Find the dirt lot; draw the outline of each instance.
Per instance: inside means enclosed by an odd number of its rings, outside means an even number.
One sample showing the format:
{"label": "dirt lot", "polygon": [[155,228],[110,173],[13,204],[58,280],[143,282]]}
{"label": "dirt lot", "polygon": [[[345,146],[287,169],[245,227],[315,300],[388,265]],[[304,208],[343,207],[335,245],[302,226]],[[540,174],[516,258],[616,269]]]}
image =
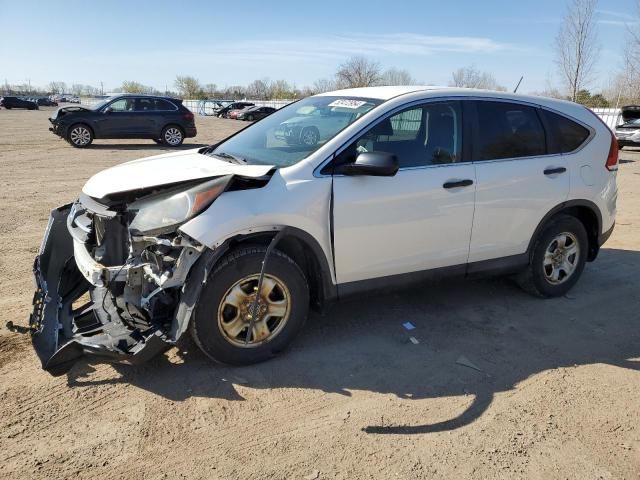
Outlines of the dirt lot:
{"label": "dirt lot", "polygon": [[[284,356],[251,368],[228,368],[210,364],[189,341],[141,368],[80,363],[65,377],[53,378],[42,371],[26,337],[4,330],[7,320],[26,325],[32,293],[31,266],[51,208],[74,199],[84,182],[94,173],[110,165],[164,151],[151,142],[99,141],[89,150],[76,150],[47,132],[49,111],[0,111],[0,326],[0,464],[4,478],[200,479],[379,478],[577,478],[640,478],[640,153],[622,151],[618,227],[597,262],[588,265],[581,281],[568,297],[545,301],[529,297],[506,280],[431,283],[405,293],[351,301],[334,307],[326,316],[312,316],[303,335]],[[199,137],[188,142],[191,146],[219,140],[244,123],[198,117]],[[401,323],[413,321],[418,345],[410,343]],[[456,363],[463,355],[481,371]]]}

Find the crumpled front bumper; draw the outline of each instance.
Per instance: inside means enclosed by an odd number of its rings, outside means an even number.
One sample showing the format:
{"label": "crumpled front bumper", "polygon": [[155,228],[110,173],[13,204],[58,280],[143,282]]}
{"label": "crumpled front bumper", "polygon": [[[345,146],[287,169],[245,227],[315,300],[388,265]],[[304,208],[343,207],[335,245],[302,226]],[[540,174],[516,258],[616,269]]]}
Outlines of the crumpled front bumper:
{"label": "crumpled front bumper", "polygon": [[80,271],[74,257],[74,241],[67,227],[67,218],[73,205],[67,204],[52,211],[38,255],[35,260],[33,270],[36,287],[33,302],[33,311],[29,319],[32,343],[44,369],[53,375],[65,374],[80,357],[87,354],[101,356],[108,360],[130,364],[142,363],[173,344],[159,331],[151,332],[132,349],[126,352],[119,351],[102,342],[100,335],[91,335],[83,325],[95,325],[98,321],[95,316],[94,305],[89,301],[79,306],[75,304],[80,302],[92,286]]}

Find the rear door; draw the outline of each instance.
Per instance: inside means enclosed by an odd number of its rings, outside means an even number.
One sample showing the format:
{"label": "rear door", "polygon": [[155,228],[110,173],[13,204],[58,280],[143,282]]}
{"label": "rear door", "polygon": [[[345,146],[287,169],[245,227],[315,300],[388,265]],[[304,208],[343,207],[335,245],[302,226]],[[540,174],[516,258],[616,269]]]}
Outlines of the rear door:
{"label": "rear door", "polygon": [[462,122],[459,102],[436,102],[414,106],[379,121],[344,150],[334,161],[338,164],[354,161],[359,152],[383,151],[395,154],[399,158],[400,168],[394,177],[352,176],[335,175],[333,180],[334,200],[333,204],[335,264],[338,283],[346,283],[450,266],[461,266],[463,272],[467,260],[474,205],[475,177],[473,164],[461,162],[462,146]]}
{"label": "rear door", "polygon": [[547,212],[567,199],[570,185],[566,159],[560,154],[550,154],[540,109],[534,106],[506,101],[487,101],[479,100],[474,102],[471,111],[476,110],[472,158],[476,168],[477,188],[469,258],[469,263],[521,254],[525,252],[536,228]]}

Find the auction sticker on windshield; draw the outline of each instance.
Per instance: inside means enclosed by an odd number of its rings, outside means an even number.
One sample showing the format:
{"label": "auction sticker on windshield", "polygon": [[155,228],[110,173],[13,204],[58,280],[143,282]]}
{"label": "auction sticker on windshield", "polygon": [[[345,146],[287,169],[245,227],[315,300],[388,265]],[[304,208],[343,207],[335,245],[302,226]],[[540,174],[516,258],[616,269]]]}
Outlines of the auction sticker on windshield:
{"label": "auction sticker on windshield", "polygon": [[364,105],[368,103],[367,101],[362,101],[346,99],[338,99],[328,104],[328,107],[339,107],[355,109],[359,108]]}

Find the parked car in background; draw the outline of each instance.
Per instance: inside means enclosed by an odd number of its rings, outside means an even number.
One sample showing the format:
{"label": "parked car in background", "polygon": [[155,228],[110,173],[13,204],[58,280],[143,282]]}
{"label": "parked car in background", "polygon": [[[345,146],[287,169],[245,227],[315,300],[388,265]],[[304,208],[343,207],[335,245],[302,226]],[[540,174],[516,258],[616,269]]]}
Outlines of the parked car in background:
{"label": "parked car in background", "polygon": [[621,108],[621,116],[620,116],[622,123],[616,126],[615,132],[620,150],[626,146],[640,146],[640,106],[626,106]]}
{"label": "parked car in background", "polygon": [[36,103],[40,106],[58,106],[58,102],[54,101],[47,97],[41,97],[36,99]]}
{"label": "parked car in background", "polygon": [[20,97],[12,96],[5,96],[0,98],[0,106],[1,106],[7,109],[20,109],[37,110],[38,106],[36,102],[24,99]]}
{"label": "parked car in background", "polygon": [[233,110],[241,109],[247,107],[253,106],[256,104],[249,102],[234,102],[222,108],[217,112],[217,116],[223,118],[228,118],[228,114]]}
{"label": "parked car in background", "polygon": [[249,106],[245,106],[247,107],[244,107],[232,110],[227,114],[227,118],[232,119],[237,119],[240,114],[245,111],[254,107]]}
{"label": "parked car in background", "polygon": [[349,111],[348,109],[333,107],[326,107],[318,108],[304,105],[300,105],[296,112],[296,116],[289,118],[279,126],[275,133],[275,137],[279,139],[284,140],[289,144],[302,144],[312,146],[324,141],[334,132],[344,127],[353,121],[354,112]]}
{"label": "parked car in background", "polygon": [[261,106],[255,106],[253,107],[249,107],[238,112],[235,118],[239,120],[252,121],[261,119],[271,114],[277,110],[273,107]]}
{"label": "parked car in background", "polygon": [[66,140],[75,147],[87,147],[96,139],[126,139],[131,138],[150,139],[168,146],[179,146],[185,138],[195,137],[197,133],[193,113],[182,105],[182,100],[169,97],[142,95],[120,95],[105,100],[92,107],[86,106],[68,106],[59,108],[50,119],[52,126],[50,130],[55,134]]}
{"label": "parked car in background", "polygon": [[[188,330],[207,357],[229,364],[248,364],[266,360],[284,350],[301,331],[310,308],[321,309],[336,300],[360,292],[392,289],[438,275],[473,277],[483,274],[513,274],[523,289],[538,297],[560,297],[571,289],[613,231],[616,216],[618,148],[611,130],[586,107],[564,101],[489,91],[412,86],[351,89],[307,97],[209,147],[136,160],[97,173],[84,186],[76,202],[53,209],[34,268],[36,290],[30,324],[33,343],[45,369],[61,375],[82,355],[95,355],[130,364],[139,363],[175,345]],[[320,140],[291,145],[275,137],[283,125],[318,125]]]}

